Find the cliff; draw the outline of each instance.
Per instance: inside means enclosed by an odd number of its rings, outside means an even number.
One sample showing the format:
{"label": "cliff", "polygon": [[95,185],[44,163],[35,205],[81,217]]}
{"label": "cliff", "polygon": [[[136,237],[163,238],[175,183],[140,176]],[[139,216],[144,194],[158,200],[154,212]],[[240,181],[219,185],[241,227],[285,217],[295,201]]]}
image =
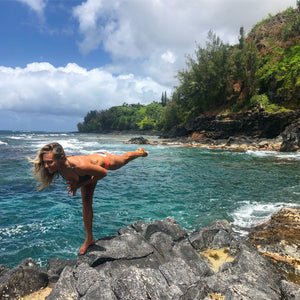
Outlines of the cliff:
{"label": "cliff", "polygon": [[[175,126],[172,130],[161,136],[165,138],[174,138],[183,137],[187,138],[191,141],[214,144],[215,145],[221,140],[226,140],[226,143],[231,143],[235,140],[239,144],[247,143],[245,144],[257,144],[266,139],[272,140],[279,145],[273,149],[266,149],[264,150],[296,151],[300,151],[300,111],[289,111],[277,113],[269,113],[262,111],[249,111],[244,113],[213,115],[202,115],[186,123]],[[259,148],[259,144],[254,147]]]}

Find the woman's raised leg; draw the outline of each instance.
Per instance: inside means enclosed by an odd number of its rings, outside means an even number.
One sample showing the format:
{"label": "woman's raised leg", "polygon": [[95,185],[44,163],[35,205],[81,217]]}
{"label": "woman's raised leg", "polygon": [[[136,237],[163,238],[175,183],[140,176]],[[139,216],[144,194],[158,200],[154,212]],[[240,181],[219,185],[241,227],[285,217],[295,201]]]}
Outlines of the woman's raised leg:
{"label": "woman's raised leg", "polygon": [[115,155],[107,154],[107,156],[109,160],[109,170],[115,170],[120,168],[125,165],[129,162],[139,157],[145,157],[149,154],[143,148],[139,148],[138,151],[130,151],[122,155]]}
{"label": "woman's raised leg", "polygon": [[87,250],[89,246],[95,243],[95,241],[93,237],[92,229],[93,219],[93,210],[92,206],[93,202],[93,196],[95,188],[98,182],[94,182],[87,185],[81,187],[82,200],[83,210],[83,218],[86,234],[86,239],[85,241],[79,250],[79,254],[84,254]]}

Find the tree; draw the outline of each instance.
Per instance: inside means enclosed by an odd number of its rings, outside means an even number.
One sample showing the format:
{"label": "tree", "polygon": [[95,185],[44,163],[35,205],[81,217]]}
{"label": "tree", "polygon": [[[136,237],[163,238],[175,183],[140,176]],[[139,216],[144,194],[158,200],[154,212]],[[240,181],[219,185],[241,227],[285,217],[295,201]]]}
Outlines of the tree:
{"label": "tree", "polygon": [[244,31],[244,27],[240,27],[240,31],[239,44],[239,49],[243,49],[244,47],[245,38],[244,33],[245,35]]}

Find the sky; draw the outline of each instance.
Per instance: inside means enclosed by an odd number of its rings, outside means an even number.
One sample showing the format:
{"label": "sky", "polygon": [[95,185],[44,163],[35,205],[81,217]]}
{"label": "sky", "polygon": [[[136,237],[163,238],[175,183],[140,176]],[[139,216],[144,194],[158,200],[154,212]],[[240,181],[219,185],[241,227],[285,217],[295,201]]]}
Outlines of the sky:
{"label": "sky", "polygon": [[146,105],[154,101],[160,101],[162,93],[166,91],[169,98],[178,83],[176,77],[178,71],[186,68],[186,56],[193,55],[198,45],[205,47],[208,32],[212,30],[225,43],[234,44],[238,43],[239,29],[243,26],[247,34],[256,23],[290,7],[296,7],[296,0],[80,0],[0,0],[0,130],[76,131],[78,122],[82,122],[87,113],[92,110],[104,110],[116,105],[139,103]]}

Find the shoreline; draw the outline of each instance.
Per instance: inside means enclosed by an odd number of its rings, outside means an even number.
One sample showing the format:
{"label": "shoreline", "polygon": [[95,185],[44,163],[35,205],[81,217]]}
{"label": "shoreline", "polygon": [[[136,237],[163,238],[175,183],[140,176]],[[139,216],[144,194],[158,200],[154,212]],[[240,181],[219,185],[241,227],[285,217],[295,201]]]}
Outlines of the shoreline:
{"label": "shoreline", "polygon": [[155,139],[149,138],[148,140],[148,135],[142,136],[133,138],[125,143],[131,144],[150,145],[164,145],[190,147],[205,149],[218,149],[236,151],[268,151],[300,153],[300,147],[295,151],[281,151],[282,143],[283,141],[282,136],[274,139],[255,138],[240,136],[242,137],[230,137],[227,139],[197,139],[192,137],[165,138],[161,138]]}

